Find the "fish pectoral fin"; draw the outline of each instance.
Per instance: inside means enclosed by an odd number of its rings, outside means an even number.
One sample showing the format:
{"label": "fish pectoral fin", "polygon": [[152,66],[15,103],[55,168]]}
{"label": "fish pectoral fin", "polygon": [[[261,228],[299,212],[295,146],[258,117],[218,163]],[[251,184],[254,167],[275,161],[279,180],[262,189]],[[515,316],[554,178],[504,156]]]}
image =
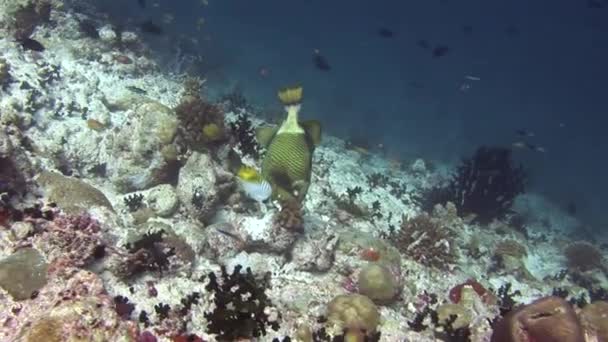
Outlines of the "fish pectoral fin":
{"label": "fish pectoral fin", "polygon": [[277,131],[278,131],[278,127],[274,126],[261,126],[263,127],[258,127],[256,130],[256,138],[258,142],[261,146],[266,147],[269,145]]}
{"label": "fish pectoral fin", "polygon": [[299,180],[294,182],[293,181],[292,186],[291,186],[294,197],[301,201],[307,193],[310,183],[304,180]]}
{"label": "fish pectoral fin", "polygon": [[300,122],[300,126],[304,129],[306,133],[310,138],[315,146],[319,145],[321,141],[321,132],[322,134],[321,123],[317,120],[308,120],[306,121]]}

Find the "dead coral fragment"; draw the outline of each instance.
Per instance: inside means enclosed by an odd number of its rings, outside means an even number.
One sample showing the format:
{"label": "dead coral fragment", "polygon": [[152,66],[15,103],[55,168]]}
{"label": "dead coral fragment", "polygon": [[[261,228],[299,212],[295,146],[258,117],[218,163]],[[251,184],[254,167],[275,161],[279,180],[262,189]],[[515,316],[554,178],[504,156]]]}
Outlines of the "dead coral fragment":
{"label": "dead coral fragment", "polygon": [[597,247],[590,243],[583,241],[576,241],[567,246],[565,250],[565,254],[568,268],[581,271],[588,271],[594,269],[604,270],[606,268],[603,264],[604,259],[602,254]]}
{"label": "dead coral fragment", "polygon": [[393,234],[390,239],[401,252],[418,262],[424,265],[446,270],[447,266],[456,260],[456,252],[454,244],[455,232],[450,229],[441,219],[423,213],[410,219],[403,218],[401,225],[401,229]]}

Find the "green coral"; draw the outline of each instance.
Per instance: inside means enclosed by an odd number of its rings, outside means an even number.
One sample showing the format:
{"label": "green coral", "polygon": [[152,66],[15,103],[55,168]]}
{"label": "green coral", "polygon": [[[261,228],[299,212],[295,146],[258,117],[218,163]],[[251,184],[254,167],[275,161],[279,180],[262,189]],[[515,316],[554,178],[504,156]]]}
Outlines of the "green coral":
{"label": "green coral", "polygon": [[358,286],[359,292],[379,304],[386,304],[395,300],[399,291],[398,285],[398,281],[387,267],[379,263],[374,262],[367,265],[360,271],[358,279]]}
{"label": "green coral", "polygon": [[377,307],[374,302],[364,295],[356,294],[338,295],[331,301],[327,304],[327,324],[340,332],[343,330],[364,331],[368,334],[374,333],[380,321],[380,314]]}

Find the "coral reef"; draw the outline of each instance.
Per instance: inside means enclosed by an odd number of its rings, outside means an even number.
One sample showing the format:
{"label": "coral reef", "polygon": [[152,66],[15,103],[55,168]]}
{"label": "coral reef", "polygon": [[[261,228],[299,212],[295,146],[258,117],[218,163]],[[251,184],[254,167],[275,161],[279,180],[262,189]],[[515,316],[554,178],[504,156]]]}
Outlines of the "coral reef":
{"label": "coral reef", "polygon": [[[497,337],[507,333],[515,318],[522,318],[528,333],[539,341],[549,338],[537,323],[563,319],[544,307],[529,314],[517,306],[553,292],[576,306],[581,328],[589,339],[605,339],[606,274],[602,271],[607,245],[572,242],[581,217],[560,215],[564,211],[535,192],[518,196],[525,184],[525,173],[502,148],[483,148],[462,163],[450,179],[422,204],[427,213],[420,214],[420,196],[454,166],[396,155],[398,150],[369,141],[354,145],[328,135],[316,146],[306,184],[296,185],[307,194],[304,202],[251,202],[236,189],[235,171],[243,164],[259,169],[263,130],[267,108],[258,111],[237,90],[215,103],[211,99],[222,90],[197,78],[170,73],[158,61],[157,44],[173,48],[173,41],[140,36],[133,23],[118,24],[94,2],[50,0],[0,0],[0,79],[0,308],[0,340],[5,341],[254,341],[490,341],[494,323]],[[318,138],[319,125],[301,122],[311,138]],[[298,88],[282,94],[292,106]],[[549,306],[568,314],[569,308],[562,304]],[[516,195],[515,214],[506,216]]]}

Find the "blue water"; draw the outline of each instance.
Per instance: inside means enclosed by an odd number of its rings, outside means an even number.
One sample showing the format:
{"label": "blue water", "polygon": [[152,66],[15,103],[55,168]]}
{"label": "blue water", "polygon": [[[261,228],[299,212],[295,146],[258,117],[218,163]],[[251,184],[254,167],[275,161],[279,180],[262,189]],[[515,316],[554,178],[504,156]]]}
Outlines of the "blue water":
{"label": "blue water", "polygon": [[[271,111],[279,108],[275,90],[282,86],[301,82],[305,90],[303,116],[322,120],[327,133],[345,138],[361,135],[373,143],[383,143],[391,154],[405,160],[421,157],[442,162],[456,162],[461,156],[470,155],[478,145],[510,145],[521,138],[514,133],[519,129],[533,131],[537,136],[526,140],[546,148],[546,153],[515,149],[515,157],[531,170],[530,190],[543,193],[562,206],[572,201],[577,207],[577,214],[586,223],[599,230],[608,225],[604,207],[608,200],[606,117],[608,113],[608,3],[599,0],[606,8],[590,9],[586,1],[520,0],[417,0],[346,1],[330,0],[284,1],[209,0],[209,6],[202,6],[200,1],[156,1],[158,8],[149,0],[145,9],[138,8],[137,1],[120,0],[99,5],[116,18],[135,22],[150,18],[160,23],[164,13],[172,13],[176,20],[170,25],[163,24],[166,36],[145,38],[157,49],[159,59],[169,56],[178,37],[195,37],[201,42],[196,49],[209,63],[205,75],[209,80],[209,96],[216,97],[238,86],[252,103]],[[430,52],[416,45],[422,38],[433,46],[444,45],[451,48],[447,55],[433,59]],[[319,49],[333,68],[328,72],[316,69],[311,60],[314,49]],[[377,33],[382,26],[394,31],[394,38],[384,38]],[[468,74],[482,80],[466,82],[472,87],[465,91],[460,90]],[[196,22],[201,16],[207,20],[202,30],[197,31]],[[259,76],[260,67],[269,69],[268,77]],[[463,26],[471,26],[471,32],[465,32]]]}

